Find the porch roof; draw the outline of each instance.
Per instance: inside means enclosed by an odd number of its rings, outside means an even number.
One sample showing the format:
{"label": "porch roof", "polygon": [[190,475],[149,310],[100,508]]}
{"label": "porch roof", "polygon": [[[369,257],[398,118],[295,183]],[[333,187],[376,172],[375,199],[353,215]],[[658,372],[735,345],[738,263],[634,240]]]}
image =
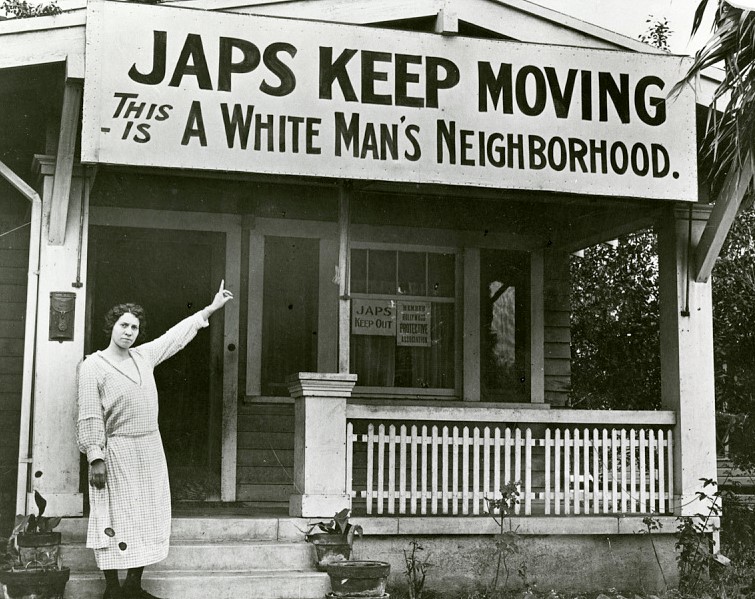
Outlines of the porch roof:
{"label": "porch roof", "polygon": [[[388,0],[378,3],[365,0],[346,2],[342,0],[285,0],[280,2],[269,0],[249,0],[242,2],[231,0],[168,0],[163,6],[320,20],[340,23],[389,26],[402,23],[408,27],[410,22],[428,18],[437,19],[439,14],[451,15],[451,21],[467,23],[502,38],[529,43],[551,44],[658,54],[663,51],[631,38],[525,0],[420,0],[410,3],[399,0]],[[75,0],[68,3],[66,11],[59,15],[0,21],[0,37],[3,41],[4,52],[0,58],[0,70],[4,69],[60,62],[66,62],[66,78],[84,80],[86,10],[87,0]],[[720,69],[710,68],[700,80],[697,95],[698,104],[708,107],[721,77]]]}

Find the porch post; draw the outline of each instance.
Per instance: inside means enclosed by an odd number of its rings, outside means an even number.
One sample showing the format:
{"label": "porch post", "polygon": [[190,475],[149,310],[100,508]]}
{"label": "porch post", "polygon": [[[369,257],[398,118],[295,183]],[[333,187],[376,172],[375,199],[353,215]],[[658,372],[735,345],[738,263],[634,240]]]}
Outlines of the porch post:
{"label": "porch post", "polygon": [[295,402],[294,486],[295,494],[290,497],[289,512],[292,517],[331,517],[337,512],[352,505],[346,485],[346,405],[357,379],[355,374],[298,373],[289,379],[289,391]]}
{"label": "porch post", "polygon": [[716,479],[715,410],[711,284],[694,281],[694,251],[707,221],[709,211],[706,207],[680,208],[671,207],[661,218],[658,234],[662,400],[664,409],[674,410],[678,416],[674,437],[674,471],[675,513],[682,515],[694,515],[707,510],[696,498],[695,493],[702,489],[701,477]]}
{"label": "porch post", "polygon": [[[64,231],[54,232],[52,215],[56,208],[53,201],[53,183],[55,171],[55,157],[38,157],[36,163],[41,177],[43,216],[38,295],[33,406],[29,495],[27,499],[27,513],[34,510],[33,490],[38,490],[48,502],[46,514],[53,516],[81,516],[83,512],[83,496],[79,491],[79,453],[76,441],[76,421],[77,399],[76,376],[77,365],[83,356],[86,304],[86,256],[88,221],[88,180],[74,169],[65,214],[58,214]],[[71,303],[61,308],[52,308],[51,293],[70,293]]]}

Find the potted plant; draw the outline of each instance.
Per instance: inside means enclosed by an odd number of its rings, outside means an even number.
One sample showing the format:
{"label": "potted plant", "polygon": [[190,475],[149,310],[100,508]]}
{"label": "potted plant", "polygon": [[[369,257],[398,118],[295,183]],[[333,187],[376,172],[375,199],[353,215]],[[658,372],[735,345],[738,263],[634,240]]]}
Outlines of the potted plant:
{"label": "potted plant", "polygon": [[[306,535],[306,540],[314,545],[317,556],[317,568],[321,571],[326,571],[329,564],[350,559],[355,534],[361,536],[363,532],[362,526],[349,523],[349,510],[345,508],[334,515],[333,519],[328,522],[321,522],[313,523]],[[316,529],[320,529],[319,533],[311,533]]]}
{"label": "potted plant", "polygon": [[38,510],[38,515],[17,516],[16,524],[7,542],[5,555],[0,557],[0,583],[4,588],[4,597],[12,599],[24,599],[31,596],[37,599],[62,599],[65,587],[70,575],[70,569],[61,567],[60,558],[61,534],[52,530],[60,523],[60,518],[48,518],[43,515],[48,502],[36,491],[35,500]]}

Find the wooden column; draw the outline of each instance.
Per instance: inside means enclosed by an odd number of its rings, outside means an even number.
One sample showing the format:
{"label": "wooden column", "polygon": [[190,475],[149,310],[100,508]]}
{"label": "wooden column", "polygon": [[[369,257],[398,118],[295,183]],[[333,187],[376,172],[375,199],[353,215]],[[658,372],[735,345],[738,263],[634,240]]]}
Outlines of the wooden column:
{"label": "wooden column", "polygon": [[295,402],[294,493],[290,498],[289,512],[292,517],[331,517],[340,510],[351,507],[351,499],[346,484],[346,405],[357,379],[356,375],[348,374],[300,373],[289,380],[289,391]]}
{"label": "wooden column", "polygon": [[[26,505],[34,506],[33,491],[38,490],[48,500],[47,514],[53,516],[80,516],[83,512],[83,499],[79,489],[79,453],[76,442],[77,387],[76,382],[77,365],[83,356],[84,343],[86,283],[85,276],[81,286],[77,285],[77,272],[86,273],[88,218],[88,186],[82,172],[73,171],[70,198],[64,222],[65,234],[59,240],[53,238],[51,213],[55,210],[53,187],[55,176],[55,159],[51,157],[38,157],[42,188],[43,218],[40,257],[38,317],[33,401],[31,486]],[[75,294],[75,317],[73,321],[73,339],[69,341],[49,341],[51,292],[71,292]]]}
{"label": "wooden column", "polygon": [[663,408],[677,412],[677,423],[674,433],[674,473],[675,513],[683,515],[693,515],[707,510],[697,499],[695,493],[702,489],[701,478],[716,478],[715,412],[711,283],[694,281],[694,251],[707,221],[709,210],[698,208],[692,209],[670,207],[663,216],[658,229],[659,263],[661,367]]}
{"label": "wooden column", "polygon": [[481,369],[480,365],[481,355],[480,324],[480,253],[479,248],[468,248],[464,248],[464,276],[463,287],[464,291],[463,312],[463,400],[480,402],[481,398]]}
{"label": "wooden column", "polygon": [[545,400],[545,358],[544,353],[545,349],[544,336],[544,259],[542,250],[530,252],[530,333],[528,338],[529,348],[529,361],[527,365],[527,377],[531,403],[543,404]]}
{"label": "wooden column", "polygon": [[350,368],[350,280],[349,266],[350,262],[349,251],[350,216],[350,205],[352,186],[350,182],[342,182],[339,191],[339,253],[338,257],[339,287],[339,316],[338,373],[348,373]]}

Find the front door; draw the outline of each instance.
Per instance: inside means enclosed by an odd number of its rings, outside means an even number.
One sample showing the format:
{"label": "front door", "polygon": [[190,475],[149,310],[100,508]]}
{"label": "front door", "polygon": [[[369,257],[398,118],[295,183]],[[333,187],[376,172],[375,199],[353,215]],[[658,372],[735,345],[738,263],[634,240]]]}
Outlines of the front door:
{"label": "front door", "polygon": [[[146,334],[141,343],[156,338],[179,321],[207,305],[211,300],[224,271],[224,237],[221,233],[95,226],[91,228],[89,250],[89,327],[87,354],[106,347],[109,340],[103,331],[105,313],[115,304],[130,302],[142,305],[146,313]],[[159,396],[159,423],[169,469],[173,502],[220,500],[222,400],[222,367],[223,319],[217,318],[209,329],[202,330],[188,346],[154,370]]]}

